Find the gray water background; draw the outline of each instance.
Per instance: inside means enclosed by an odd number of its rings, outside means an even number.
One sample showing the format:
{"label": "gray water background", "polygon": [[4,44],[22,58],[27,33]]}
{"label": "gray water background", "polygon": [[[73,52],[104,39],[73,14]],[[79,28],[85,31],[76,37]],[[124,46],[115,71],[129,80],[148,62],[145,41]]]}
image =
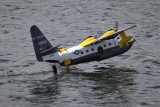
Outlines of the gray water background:
{"label": "gray water background", "polygon": [[[160,27],[160,0],[33,0],[1,0],[0,3],[0,107],[105,107],[160,107]],[[95,62],[82,64],[71,67],[71,71],[78,73],[66,73],[65,68],[58,66],[59,76],[54,76],[52,72],[51,65],[47,63],[41,63],[37,62],[35,57],[29,30],[32,25],[38,25],[44,34],[54,46],[59,45],[62,47],[68,47],[76,45],[89,35],[99,36],[102,33],[109,29],[114,27],[114,22],[119,21],[119,29],[138,24],[139,26],[129,31],[129,33],[135,37],[136,41],[132,48],[129,51],[122,55],[99,62]]]}

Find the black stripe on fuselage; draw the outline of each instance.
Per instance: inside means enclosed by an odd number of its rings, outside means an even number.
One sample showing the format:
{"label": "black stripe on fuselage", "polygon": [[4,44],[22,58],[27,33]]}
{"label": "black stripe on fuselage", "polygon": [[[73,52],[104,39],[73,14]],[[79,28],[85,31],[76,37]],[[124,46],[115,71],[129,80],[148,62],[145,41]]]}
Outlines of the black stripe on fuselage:
{"label": "black stripe on fuselage", "polygon": [[[72,65],[88,62],[95,61],[99,61],[109,58],[122,54],[127,51],[132,47],[134,41],[130,41],[132,42],[129,42],[127,47],[123,48],[118,47],[120,46],[115,46],[115,47],[104,50],[102,53],[97,52],[89,55],[83,56],[79,58],[72,60],[70,61],[72,62],[71,65]],[[64,66],[64,63],[60,63],[60,65]]]}

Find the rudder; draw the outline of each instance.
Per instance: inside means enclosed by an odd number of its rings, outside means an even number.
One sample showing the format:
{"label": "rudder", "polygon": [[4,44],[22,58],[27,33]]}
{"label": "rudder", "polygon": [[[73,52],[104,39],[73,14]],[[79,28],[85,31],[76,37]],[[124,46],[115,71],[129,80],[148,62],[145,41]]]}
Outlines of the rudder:
{"label": "rudder", "polygon": [[53,47],[47,39],[36,25],[33,25],[30,29],[30,31],[31,35],[34,48],[37,60],[39,61],[43,61],[42,54],[44,51],[51,49],[53,49]]}

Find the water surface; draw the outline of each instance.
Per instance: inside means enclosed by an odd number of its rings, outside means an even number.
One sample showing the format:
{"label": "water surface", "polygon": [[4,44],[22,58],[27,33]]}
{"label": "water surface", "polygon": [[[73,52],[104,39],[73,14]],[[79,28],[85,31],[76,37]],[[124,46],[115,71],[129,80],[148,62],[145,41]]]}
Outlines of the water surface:
{"label": "water surface", "polygon": [[[55,1],[45,0],[1,0],[0,3],[0,106],[4,107],[86,107],[102,107],[106,106],[117,107],[160,107],[160,68],[159,70],[160,62],[160,16],[160,1],[156,0],[140,0],[129,1],[123,0],[99,0],[101,1],[93,0],[53,0]],[[114,22],[118,20],[120,29],[137,24],[140,26],[127,32],[130,33],[135,37],[136,41],[131,50],[122,55],[99,62],[94,62],[72,66],[70,72],[66,72],[65,68],[58,66],[59,76],[54,76],[52,72],[51,65],[47,63],[40,63],[36,61],[29,31],[31,25],[38,25],[42,31],[54,46],[60,45],[61,47],[72,46],[77,44],[85,38],[90,35],[98,36],[107,30],[114,27]]]}

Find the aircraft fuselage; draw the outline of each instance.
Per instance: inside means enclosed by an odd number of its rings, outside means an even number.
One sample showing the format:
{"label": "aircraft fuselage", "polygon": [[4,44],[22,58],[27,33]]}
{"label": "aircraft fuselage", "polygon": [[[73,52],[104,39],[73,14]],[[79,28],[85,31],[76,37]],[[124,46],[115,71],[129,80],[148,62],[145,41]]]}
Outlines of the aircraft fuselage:
{"label": "aircraft fuselage", "polygon": [[118,43],[118,42],[121,38],[121,36],[118,36],[112,39],[102,41],[98,43],[94,43],[90,45],[84,47],[80,45],[75,46],[70,48],[63,48],[63,49],[56,52],[42,57],[43,59],[43,61],[50,62],[54,62],[54,61],[59,63],[59,64],[63,66],[70,65],[78,64],[88,62],[95,61],[99,61],[112,57],[119,55],[129,50],[134,42],[135,40],[133,39],[126,44],[128,45],[124,47],[120,47]]}

